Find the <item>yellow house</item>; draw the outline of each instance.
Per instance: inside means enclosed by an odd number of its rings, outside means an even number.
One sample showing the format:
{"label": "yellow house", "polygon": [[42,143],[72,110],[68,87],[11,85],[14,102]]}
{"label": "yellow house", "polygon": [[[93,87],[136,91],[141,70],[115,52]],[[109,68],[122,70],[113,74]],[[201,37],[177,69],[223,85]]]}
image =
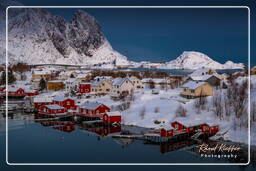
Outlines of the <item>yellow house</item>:
{"label": "yellow house", "polygon": [[194,81],[190,81],[181,86],[183,89],[183,91],[179,94],[183,97],[188,98],[194,98],[202,96],[212,96],[213,94],[213,88],[209,83],[205,82],[198,82]]}
{"label": "yellow house", "polygon": [[256,75],[256,66],[252,68],[251,71],[251,75]]}
{"label": "yellow house", "polygon": [[134,89],[142,89],[143,88],[143,84],[141,80],[134,76],[129,77],[127,78],[132,82]]}
{"label": "yellow house", "polygon": [[51,78],[51,74],[45,71],[38,71],[36,70],[32,72],[32,80],[41,79],[42,78],[46,80],[49,80]]}
{"label": "yellow house", "polygon": [[63,90],[65,87],[64,83],[60,80],[50,80],[52,81],[48,81],[47,85],[47,89],[49,90],[56,91]]}
{"label": "yellow house", "polygon": [[110,92],[112,85],[112,84],[111,80],[103,79],[98,79],[100,80],[95,80],[92,82],[91,83],[91,94],[95,95],[104,94],[108,94]]}

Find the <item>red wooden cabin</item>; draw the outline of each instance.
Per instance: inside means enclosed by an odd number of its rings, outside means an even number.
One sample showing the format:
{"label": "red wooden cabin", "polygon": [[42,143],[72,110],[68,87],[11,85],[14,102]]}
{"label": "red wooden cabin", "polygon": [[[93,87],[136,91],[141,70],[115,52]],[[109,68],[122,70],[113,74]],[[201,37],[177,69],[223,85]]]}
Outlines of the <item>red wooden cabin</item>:
{"label": "red wooden cabin", "polygon": [[37,96],[35,97],[34,98],[34,102],[33,100],[34,104],[34,108],[38,109],[42,106],[49,105],[53,104],[53,100],[52,97],[44,96]]}
{"label": "red wooden cabin", "polygon": [[8,89],[8,96],[25,96],[25,92],[24,89],[20,88],[10,87]]}
{"label": "red wooden cabin", "polygon": [[121,123],[121,116],[120,112],[106,112],[103,116],[103,123],[108,123],[106,124],[115,123]]}
{"label": "red wooden cabin", "polygon": [[39,113],[49,115],[65,115],[67,111],[64,107],[54,104],[50,105],[45,105],[40,107],[39,109]]}
{"label": "red wooden cabin", "polygon": [[110,108],[105,105],[101,103],[95,102],[90,102],[88,101],[86,102],[81,105],[80,104],[79,110],[79,114],[84,116],[93,117],[98,117],[102,118],[103,116],[103,114],[107,113],[105,112],[110,112]]}
{"label": "red wooden cabin", "polygon": [[76,110],[77,108],[76,103],[75,105],[75,100],[71,98],[67,97],[68,98],[60,96],[55,96],[53,99],[53,104],[56,104],[65,108],[69,110]]}
{"label": "red wooden cabin", "polygon": [[81,94],[87,94],[85,93],[89,94],[91,91],[91,84],[89,83],[80,83],[79,86],[79,91],[77,91]]}
{"label": "red wooden cabin", "polygon": [[205,124],[201,124],[200,127],[202,132],[205,133],[215,133],[219,131],[219,127],[217,125],[211,126],[207,125],[209,124],[203,123]]}
{"label": "red wooden cabin", "polygon": [[177,121],[175,121],[171,123],[171,126],[176,130],[181,130],[186,128],[184,125]]}

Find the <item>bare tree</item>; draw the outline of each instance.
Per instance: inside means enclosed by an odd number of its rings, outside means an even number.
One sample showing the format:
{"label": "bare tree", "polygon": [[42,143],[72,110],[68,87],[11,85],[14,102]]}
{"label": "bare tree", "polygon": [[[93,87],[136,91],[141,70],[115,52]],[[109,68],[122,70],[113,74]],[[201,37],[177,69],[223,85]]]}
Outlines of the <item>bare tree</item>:
{"label": "bare tree", "polygon": [[187,115],[187,110],[181,105],[180,104],[176,110],[176,116],[179,117],[186,117]]}
{"label": "bare tree", "polygon": [[254,100],[251,105],[251,121],[254,122],[256,121],[256,103]]}
{"label": "bare tree", "polygon": [[207,99],[202,90],[200,93],[200,96],[195,100],[194,105],[197,110],[197,113],[201,113],[201,111],[206,109]]}
{"label": "bare tree", "polygon": [[145,107],[144,105],[139,114],[142,120],[144,119],[146,110]]}
{"label": "bare tree", "polygon": [[223,110],[222,105],[222,100],[221,93],[217,92],[216,92],[213,97],[212,100],[213,110],[216,115],[219,119],[222,119],[223,116],[222,115]]}

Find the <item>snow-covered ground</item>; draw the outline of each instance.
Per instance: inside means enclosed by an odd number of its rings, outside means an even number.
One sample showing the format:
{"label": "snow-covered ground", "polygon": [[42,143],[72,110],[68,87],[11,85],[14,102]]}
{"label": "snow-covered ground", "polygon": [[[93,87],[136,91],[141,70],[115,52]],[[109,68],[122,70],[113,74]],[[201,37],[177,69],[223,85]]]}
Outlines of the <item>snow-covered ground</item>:
{"label": "snow-covered ground", "polygon": [[[176,89],[162,90],[159,88],[155,88],[159,90],[159,94],[152,94],[152,90],[148,89],[135,91],[135,97],[131,104],[130,108],[126,110],[121,112],[122,116],[122,123],[125,125],[130,125],[142,127],[159,129],[160,128],[169,128],[172,121],[180,121],[185,124],[194,125],[202,123],[207,123],[211,125],[219,125],[221,133],[228,131],[224,138],[235,142],[248,143],[248,129],[244,128],[238,128],[234,129],[234,125],[231,118],[228,120],[222,120],[218,119],[211,109],[212,108],[211,99],[213,97],[207,97],[208,107],[204,110],[198,113],[194,106],[195,99],[186,99],[179,96],[179,93],[183,90],[179,88]],[[91,101],[97,101],[105,104],[111,106],[119,105],[122,101],[112,101],[108,94],[105,96],[81,100],[84,101],[88,100]],[[187,111],[187,117],[176,117],[176,110],[181,104]],[[253,129],[255,131],[251,131],[252,137],[256,137],[255,126],[254,124]],[[255,139],[251,142],[256,143]],[[157,123],[154,121],[160,121]]]}

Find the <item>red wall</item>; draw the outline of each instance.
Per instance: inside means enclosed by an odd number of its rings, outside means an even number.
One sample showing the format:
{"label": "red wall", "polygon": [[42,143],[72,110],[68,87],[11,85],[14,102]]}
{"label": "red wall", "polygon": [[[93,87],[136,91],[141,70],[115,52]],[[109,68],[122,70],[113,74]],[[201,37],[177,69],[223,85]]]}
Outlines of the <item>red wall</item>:
{"label": "red wall", "polygon": [[72,99],[66,98],[68,99],[66,99],[63,101],[53,101],[53,104],[57,104],[61,106],[67,108],[65,109],[69,109],[76,110],[77,108],[77,107],[74,100]]}
{"label": "red wall", "polygon": [[109,116],[106,114],[104,114],[103,118],[103,122],[106,123],[115,123],[113,122],[121,123],[121,116]]}
{"label": "red wall", "polygon": [[79,93],[83,93],[81,94],[86,93],[90,93],[91,91],[91,84],[80,84],[79,87]]}
{"label": "red wall", "polygon": [[183,129],[183,125],[181,123],[174,121],[176,122],[172,122],[171,124],[173,128],[177,128],[176,127],[178,124],[178,129],[176,130],[180,130]]}

